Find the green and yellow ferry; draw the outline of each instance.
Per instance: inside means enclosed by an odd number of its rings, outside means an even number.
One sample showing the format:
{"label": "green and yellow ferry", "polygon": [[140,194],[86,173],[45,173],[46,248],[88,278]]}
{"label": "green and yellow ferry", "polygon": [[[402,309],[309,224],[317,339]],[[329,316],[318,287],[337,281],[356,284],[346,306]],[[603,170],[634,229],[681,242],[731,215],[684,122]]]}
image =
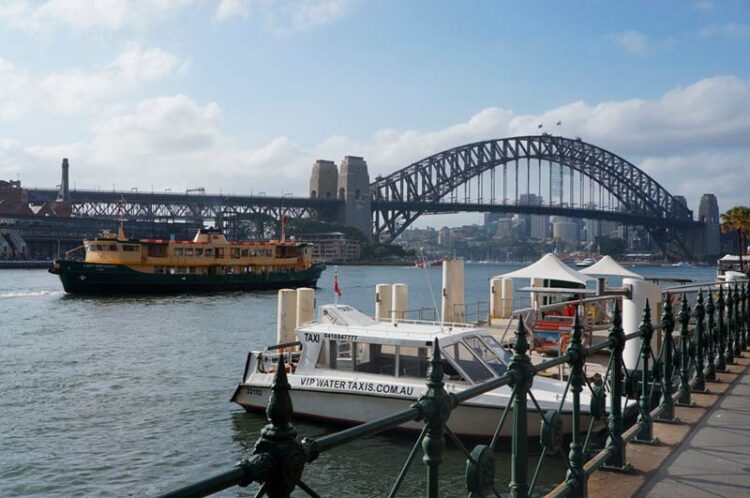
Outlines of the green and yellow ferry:
{"label": "green and yellow ferry", "polygon": [[[60,276],[65,292],[94,294],[109,293],[202,292],[277,289],[288,287],[315,286],[325,266],[322,262],[313,260],[311,244],[293,241],[247,242],[229,242],[219,229],[200,229],[192,241],[157,240],[149,239],[134,240],[125,237],[122,226],[117,234],[106,230],[100,237],[85,240],[82,246],[66,253],[65,258],[56,260],[49,272]],[[85,249],[85,258],[82,262],[71,258],[71,254],[81,249]]]}

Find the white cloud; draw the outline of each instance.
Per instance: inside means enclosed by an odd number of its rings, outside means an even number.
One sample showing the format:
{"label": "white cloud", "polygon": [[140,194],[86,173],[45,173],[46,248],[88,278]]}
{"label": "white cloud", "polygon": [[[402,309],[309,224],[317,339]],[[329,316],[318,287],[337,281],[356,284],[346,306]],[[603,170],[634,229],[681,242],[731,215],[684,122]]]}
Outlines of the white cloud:
{"label": "white cloud", "polygon": [[750,37],[750,25],[740,24],[731,22],[719,25],[710,25],[705,27],[699,31],[699,36],[706,38],[720,37],[735,38],[741,38]]}
{"label": "white cloud", "polygon": [[180,9],[196,0],[47,0],[40,2],[25,0],[6,0],[0,8],[0,20],[5,20],[9,26],[19,29],[33,31],[43,31],[59,25],[77,30],[117,30],[127,26],[144,25],[160,18],[169,13]]}
{"label": "white cloud", "polygon": [[324,25],[332,23],[346,16],[354,3],[354,0],[220,0],[214,17],[216,21],[224,21],[237,17],[249,17],[261,22],[267,29],[279,34],[291,34],[306,31]]}
{"label": "white cloud", "polygon": [[22,71],[18,70],[15,66],[5,59],[0,58],[0,120],[13,119],[19,117],[25,113],[30,103],[27,89],[30,84],[28,75]]}
{"label": "white cloud", "polygon": [[615,44],[622,48],[628,53],[634,55],[643,55],[647,51],[648,45],[648,37],[645,35],[636,31],[630,30],[624,32],[611,34],[610,37]]}
{"label": "white cloud", "polygon": [[220,0],[215,15],[215,21],[222,21],[236,17],[245,17],[248,12],[247,4],[246,0]]}
{"label": "white cloud", "polygon": [[0,119],[5,120],[17,118],[29,112],[36,105],[48,111],[68,114],[83,111],[97,111],[104,105],[112,104],[111,100],[127,92],[135,90],[150,82],[157,81],[178,73],[185,69],[189,62],[176,55],[158,48],[145,48],[135,43],[129,43],[112,62],[100,67],[87,70],[77,69],[35,77],[30,76],[28,72],[17,68],[7,61],[0,59]]}
{"label": "white cloud", "polygon": [[284,135],[260,147],[249,148],[237,142],[222,129],[220,108],[215,102],[202,105],[183,95],[146,100],[131,108],[100,120],[92,129],[93,138],[89,142],[50,146],[27,146],[11,140],[4,152],[0,141],[0,178],[14,176],[19,164],[45,165],[45,170],[24,168],[22,180],[40,185],[51,185],[61,157],[70,157],[79,186],[110,188],[113,182],[120,188],[182,188],[204,186],[207,190],[242,193],[256,192],[305,194],[310,168],[315,159],[326,158],[338,161],[345,155],[363,155],[369,163],[371,177],[387,174],[434,153],[479,140],[538,133],[537,124],[544,123],[543,131],[582,139],[624,157],[644,169],[672,193],[685,195],[693,208],[703,192],[717,193],[722,207],[749,201],[746,189],[750,152],[750,82],[729,76],[719,76],[674,89],[655,99],[637,99],[589,104],[577,101],[533,116],[490,106],[463,122],[435,131],[385,129],[374,132],[366,141],[340,135],[330,137],[310,147],[303,147]]}
{"label": "white cloud", "polygon": [[128,28],[144,28],[152,26],[187,7],[197,5],[215,5],[214,20],[219,22],[238,17],[249,17],[259,21],[271,31],[284,34],[296,33],[334,22],[345,16],[355,0],[212,0],[208,2],[204,0],[94,0],[5,0],[0,7],[0,22],[20,30],[35,32],[49,31],[57,27],[83,32],[94,31],[116,31]]}

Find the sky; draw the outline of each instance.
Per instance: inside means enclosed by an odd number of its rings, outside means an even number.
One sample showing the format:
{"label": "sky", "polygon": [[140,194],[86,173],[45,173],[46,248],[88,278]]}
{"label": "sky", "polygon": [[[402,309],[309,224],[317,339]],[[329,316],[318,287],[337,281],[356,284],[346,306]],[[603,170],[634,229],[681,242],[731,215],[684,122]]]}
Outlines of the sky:
{"label": "sky", "polygon": [[26,187],[54,187],[59,181],[61,158],[70,158],[72,183],[78,188],[177,191],[200,186],[211,192],[306,195],[311,164],[317,159],[341,160],[345,155],[364,155],[372,177],[389,173],[442,150],[474,141],[537,133],[538,123],[563,123],[553,131],[603,147],[638,165],[672,193],[684,195],[695,210],[702,192],[716,193],[722,210],[750,201],[750,3],[744,0],[576,2],[369,0],[0,0],[0,179],[20,179]]}

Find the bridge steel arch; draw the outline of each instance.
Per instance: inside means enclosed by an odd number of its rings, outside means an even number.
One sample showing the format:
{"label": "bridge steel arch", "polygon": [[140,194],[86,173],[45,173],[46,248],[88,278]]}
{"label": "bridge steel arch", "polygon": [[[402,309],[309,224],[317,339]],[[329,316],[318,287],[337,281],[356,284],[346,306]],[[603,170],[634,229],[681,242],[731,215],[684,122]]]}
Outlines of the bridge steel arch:
{"label": "bridge steel arch", "polygon": [[[525,159],[533,159],[556,163],[572,169],[598,183],[618,200],[628,215],[636,219],[648,221],[644,225],[663,249],[669,244],[682,241],[678,231],[701,226],[693,218],[692,212],[649,175],[623,158],[609,151],[581,140],[543,134],[487,140],[457,147],[429,156],[387,176],[378,178],[371,185],[374,226],[374,234],[377,238],[392,241],[400,234],[420,215],[431,213],[429,206],[439,203],[454,190],[481,174],[498,166]],[[585,217],[600,217],[595,213],[587,212]],[[688,252],[683,242],[681,252]]]}

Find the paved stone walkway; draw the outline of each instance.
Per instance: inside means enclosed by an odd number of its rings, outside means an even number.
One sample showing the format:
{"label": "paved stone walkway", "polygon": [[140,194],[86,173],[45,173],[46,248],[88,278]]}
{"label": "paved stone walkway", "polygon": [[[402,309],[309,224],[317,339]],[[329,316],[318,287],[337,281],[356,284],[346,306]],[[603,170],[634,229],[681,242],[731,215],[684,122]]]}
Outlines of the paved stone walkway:
{"label": "paved stone walkway", "polygon": [[750,370],[746,370],[719,402],[697,426],[679,447],[664,463],[654,476],[643,488],[637,496],[659,498],[728,497],[750,497]]}

